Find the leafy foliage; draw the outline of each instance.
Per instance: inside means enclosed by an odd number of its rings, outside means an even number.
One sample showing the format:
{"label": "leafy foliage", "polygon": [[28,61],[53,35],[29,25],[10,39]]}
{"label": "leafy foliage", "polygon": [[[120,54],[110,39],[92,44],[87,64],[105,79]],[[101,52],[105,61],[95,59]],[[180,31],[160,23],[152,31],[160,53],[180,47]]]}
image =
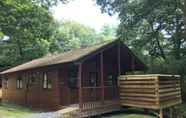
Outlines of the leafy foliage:
{"label": "leafy foliage", "polygon": [[185,61],[186,55],[186,27],[185,29],[186,21],[186,4],[184,4],[185,0],[155,0],[157,1],[149,0],[97,0],[97,4],[100,5],[103,12],[106,12],[111,15],[117,13],[120,19],[119,29],[118,27],[117,37],[125,42],[144,62],[148,65],[149,69],[146,73],[161,73],[178,74],[182,76],[182,78],[186,78],[186,59]]}
{"label": "leafy foliage", "polygon": [[0,1],[0,24],[1,40],[0,38],[1,46],[0,44],[1,52],[0,60],[1,64],[0,65],[3,66],[15,65],[41,56],[47,53],[49,49],[49,44],[51,41],[51,36],[53,35],[54,27],[54,21],[52,16],[50,12],[46,9],[26,0],[19,1],[9,0],[3,0],[5,1]]}
{"label": "leafy foliage", "polygon": [[105,25],[102,32],[98,33],[93,29],[73,21],[65,21],[61,23],[55,22],[49,10],[46,6],[41,4],[45,4],[45,0],[43,1],[38,0],[34,2],[32,1],[22,1],[6,0],[4,1],[0,1],[0,49],[1,47],[0,54],[0,69],[6,68],[20,64],[36,58],[38,58],[51,53],[57,53],[73,49],[74,48],[86,47],[105,40],[110,40],[115,36],[113,36],[115,29],[108,25]]}
{"label": "leafy foliage", "polygon": [[181,58],[181,56],[186,52],[182,51],[186,48],[185,44],[184,35],[184,28],[183,5],[183,1],[181,0],[159,0],[155,2],[154,1],[144,0],[111,0],[113,1],[106,0],[100,1],[102,0],[97,0],[97,3],[102,6],[102,10],[109,13],[110,14],[116,12],[120,13],[119,14],[120,20],[121,22],[118,31],[118,37],[124,40],[130,45],[131,45],[138,50],[140,49],[143,53],[143,49],[144,50],[148,51],[151,56],[160,57],[165,59],[167,53],[172,53],[176,59]]}
{"label": "leafy foliage", "polygon": [[105,25],[103,28],[102,32],[99,33],[97,32],[93,29],[87,26],[81,24],[74,21],[64,21],[64,22],[58,25],[59,26],[57,32],[56,36],[55,34],[55,39],[57,40],[53,46],[54,47],[59,47],[57,48],[53,48],[51,49],[55,49],[51,51],[53,52],[57,51],[58,52],[70,50],[76,48],[82,48],[107,40],[113,40],[114,36],[113,33],[116,30],[109,25]]}

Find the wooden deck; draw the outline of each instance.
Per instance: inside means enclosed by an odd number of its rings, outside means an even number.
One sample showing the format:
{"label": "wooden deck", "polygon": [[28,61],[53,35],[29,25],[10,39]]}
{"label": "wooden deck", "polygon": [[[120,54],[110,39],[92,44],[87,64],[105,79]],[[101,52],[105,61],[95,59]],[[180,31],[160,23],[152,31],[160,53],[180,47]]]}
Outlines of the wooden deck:
{"label": "wooden deck", "polygon": [[120,110],[120,105],[119,100],[115,100],[113,101],[104,101],[104,103],[100,102],[91,102],[83,103],[83,107],[84,108],[80,109],[79,104],[74,104],[67,107],[63,109],[58,111],[61,115],[62,116],[66,118],[75,118],[73,117],[80,118],[89,117],[99,115],[106,113],[107,113]]}
{"label": "wooden deck", "polygon": [[138,107],[144,108],[155,109],[162,109],[182,103],[181,98],[181,97],[180,76],[160,75],[131,75],[129,76],[120,76],[120,97],[121,103],[122,105]]}
{"label": "wooden deck", "polygon": [[163,109],[165,109],[173,107],[176,105],[181,104],[182,100],[181,99],[181,93],[180,80],[180,76],[176,75],[165,75],[157,74],[153,74],[151,75],[130,75],[120,76],[120,86],[119,84],[120,92],[120,99],[121,105],[126,106],[136,107],[149,109],[158,110],[160,118],[163,118]]}

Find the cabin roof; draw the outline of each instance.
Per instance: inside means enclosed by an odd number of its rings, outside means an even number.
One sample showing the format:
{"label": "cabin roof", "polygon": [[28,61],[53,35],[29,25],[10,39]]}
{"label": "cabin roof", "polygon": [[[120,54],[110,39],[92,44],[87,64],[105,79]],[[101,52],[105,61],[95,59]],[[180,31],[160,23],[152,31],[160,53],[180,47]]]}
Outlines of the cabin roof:
{"label": "cabin roof", "polygon": [[[84,48],[74,49],[70,51],[65,52],[60,54],[58,54],[47,56],[41,58],[35,59],[26,63],[22,64],[17,66],[4,71],[0,73],[1,74],[5,74],[20,71],[31,69],[32,69],[40,67],[48,66],[58,64],[60,64],[72,62],[77,62],[84,59],[88,56],[94,53],[94,52],[98,52],[115,44],[117,44],[118,40],[113,40],[115,41],[109,41],[102,43],[91,46]],[[137,57],[133,54],[134,55],[136,60],[138,60],[138,62],[145,66]],[[128,48],[127,49],[131,52]]]}

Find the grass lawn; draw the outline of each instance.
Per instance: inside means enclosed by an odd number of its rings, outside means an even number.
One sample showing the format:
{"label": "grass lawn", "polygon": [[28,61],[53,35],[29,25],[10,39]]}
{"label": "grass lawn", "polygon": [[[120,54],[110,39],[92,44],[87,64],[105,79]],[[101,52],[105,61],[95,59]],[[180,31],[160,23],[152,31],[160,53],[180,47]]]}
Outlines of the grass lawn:
{"label": "grass lawn", "polygon": [[34,113],[36,113],[31,110],[27,108],[21,106],[9,104],[0,104],[0,118],[3,118],[1,117],[6,118],[22,118],[28,115],[30,115]]}
{"label": "grass lawn", "polygon": [[[0,118],[26,118],[26,116],[32,115],[38,113],[39,113],[39,111],[37,112],[32,111],[31,109],[16,105],[8,104],[0,104]],[[117,112],[103,115],[101,118],[155,118],[154,116],[150,115],[145,115],[143,111],[144,110],[134,109],[132,107],[132,109],[120,111],[121,112]],[[186,104],[184,104],[180,106],[180,109],[181,113],[186,115]]]}

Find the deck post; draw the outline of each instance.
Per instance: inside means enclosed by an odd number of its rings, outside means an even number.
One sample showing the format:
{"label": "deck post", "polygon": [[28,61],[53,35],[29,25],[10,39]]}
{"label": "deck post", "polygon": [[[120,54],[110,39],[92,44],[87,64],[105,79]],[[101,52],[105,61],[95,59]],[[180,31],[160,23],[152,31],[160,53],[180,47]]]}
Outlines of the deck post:
{"label": "deck post", "polygon": [[104,90],[104,71],[103,58],[103,52],[101,52],[100,57],[100,61],[101,75],[101,90],[102,88],[101,92],[102,90],[101,94],[102,92],[101,98],[102,96],[101,100],[103,104],[104,102],[104,93],[105,95]]}
{"label": "deck post", "polygon": [[80,111],[83,107],[82,98],[82,64],[81,62],[78,66],[78,84],[79,90],[78,88],[79,92],[79,103]]}
{"label": "deck post", "polygon": [[159,111],[159,118],[163,118],[163,110],[162,107]]}

